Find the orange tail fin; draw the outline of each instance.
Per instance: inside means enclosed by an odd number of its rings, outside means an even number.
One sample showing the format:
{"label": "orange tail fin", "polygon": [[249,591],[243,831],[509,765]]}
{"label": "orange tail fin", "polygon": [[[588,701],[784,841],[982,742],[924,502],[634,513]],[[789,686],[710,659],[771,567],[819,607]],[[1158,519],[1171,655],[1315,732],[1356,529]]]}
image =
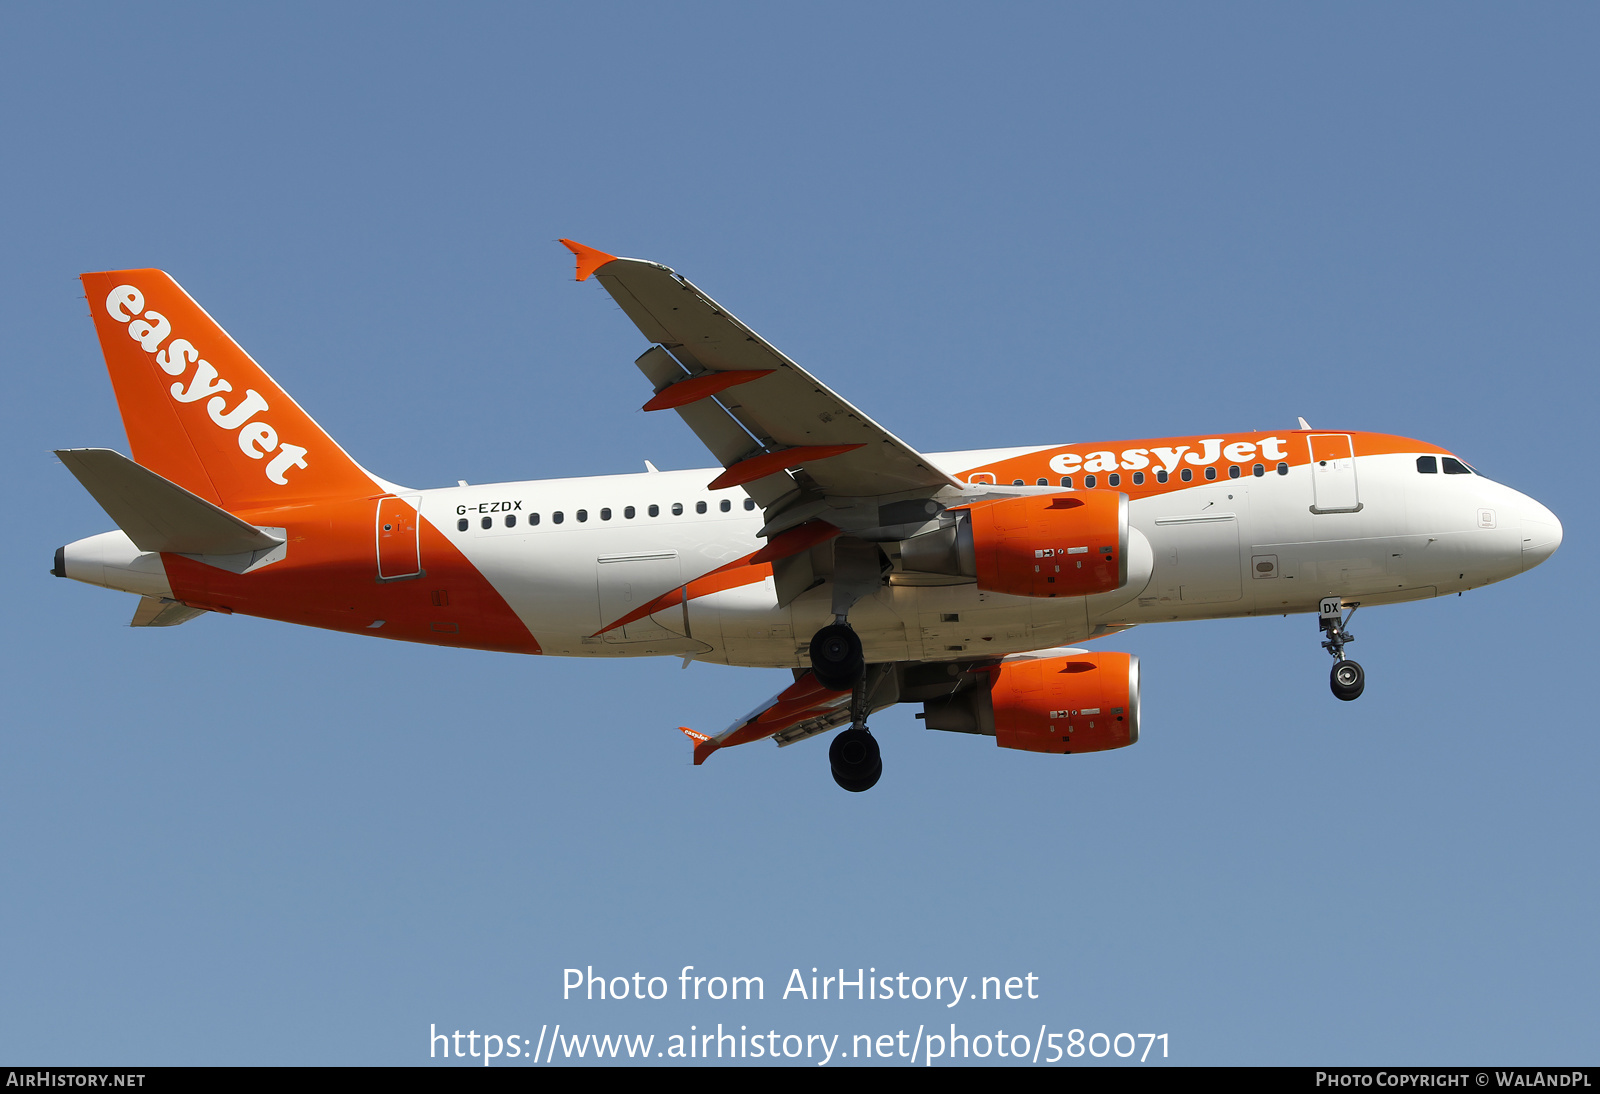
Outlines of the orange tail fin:
{"label": "orange tail fin", "polygon": [[82,280],[135,461],[227,510],[251,509],[323,497],[362,497],[384,489],[359,466],[164,272],[146,269],[83,274]]}

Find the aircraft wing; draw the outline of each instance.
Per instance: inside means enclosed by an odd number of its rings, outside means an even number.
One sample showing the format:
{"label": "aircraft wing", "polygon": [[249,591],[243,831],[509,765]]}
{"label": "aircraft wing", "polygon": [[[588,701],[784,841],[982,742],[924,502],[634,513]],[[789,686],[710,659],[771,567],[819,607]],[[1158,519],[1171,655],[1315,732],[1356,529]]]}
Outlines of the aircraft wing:
{"label": "aircraft wing", "polygon": [[781,746],[831,729],[851,721],[851,690],[837,691],[825,689],[808,670],[791,685],[727,727],[723,732],[713,737],[681,727],[694,743],[694,763],[698,765],[720,748],[746,743],[775,736]]}
{"label": "aircraft wing", "polygon": [[646,337],[657,344],[636,362],[656,388],[646,410],[675,409],[726,469],[712,484],[713,488],[741,486],[765,508],[800,489],[814,497],[861,498],[961,486],[955,480],[781,353],[684,277],[657,263],[612,256],[569,240],[560,241],[576,254],[578,280],[594,275]]}

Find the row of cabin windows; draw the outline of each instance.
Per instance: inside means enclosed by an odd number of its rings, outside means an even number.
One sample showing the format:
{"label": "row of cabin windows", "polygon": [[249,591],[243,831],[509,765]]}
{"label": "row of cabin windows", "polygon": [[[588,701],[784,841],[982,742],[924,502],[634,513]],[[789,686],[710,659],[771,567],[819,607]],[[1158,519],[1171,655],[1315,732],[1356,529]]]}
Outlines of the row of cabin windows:
{"label": "row of cabin windows", "polygon": [[[1122,483],[1121,473],[1112,472],[1104,478],[1108,487],[1119,487]],[[1143,486],[1146,481],[1145,471],[1134,471],[1131,476],[1132,486]],[[1093,474],[1083,475],[1083,488],[1092,489],[1098,485],[1098,477]],[[1191,482],[1194,477],[1193,469],[1185,467],[1179,473],[1180,482]],[[1243,473],[1241,465],[1229,465],[1228,478],[1239,479]],[[1164,484],[1169,481],[1169,473],[1165,470],[1157,470],[1154,474],[1156,483]],[[1209,481],[1218,479],[1218,471],[1215,466],[1205,467],[1204,478]],[[1258,463],[1250,470],[1254,477],[1262,477],[1267,473],[1265,465]],[[1074,476],[1063,476],[1059,481],[1061,487],[1070,489],[1074,487]],[[1277,475],[1287,475],[1290,467],[1286,462],[1279,462],[1276,468]],[[1042,477],[1037,479],[1037,486],[1050,486],[1048,478]],[[1023,479],[1015,479],[1013,485],[1021,486],[1025,484]]]}
{"label": "row of cabin windows", "polygon": [[[508,513],[503,519],[504,528],[513,528],[518,526],[518,515]],[[633,520],[639,515],[635,506],[625,506],[622,513],[624,519]],[[530,513],[525,516],[528,527],[538,526],[541,522],[541,514]],[[588,522],[590,515],[588,509],[575,510],[575,519],[580,523]],[[613,517],[613,510],[608,507],[599,510],[598,516],[601,521],[610,521]],[[494,526],[494,517],[485,515],[480,521],[481,529],[488,530]],[[674,502],[670,508],[672,516],[682,516],[685,510],[682,503]],[[647,517],[660,517],[661,507],[652,503],[646,510]],[[551,522],[558,525],[564,523],[565,515],[563,511],[556,511],[551,514]],[[722,499],[718,505],[719,512],[730,512],[732,507],[731,499]],[[708,513],[708,502],[700,501],[695,504],[695,512],[702,515]],[[467,531],[471,525],[469,519],[461,517],[458,521],[458,531]],[[757,507],[754,499],[746,498],[743,503],[745,511],[752,511]]]}
{"label": "row of cabin windows", "polygon": [[[1446,456],[1442,458],[1443,472],[1448,475],[1461,475],[1474,473],[1467,465],[1453,457]],[[1425,474],[1437,474],[1439,470],[1437,458],[1430,455],[1418,457],[1416,462],[1417,472]]]}

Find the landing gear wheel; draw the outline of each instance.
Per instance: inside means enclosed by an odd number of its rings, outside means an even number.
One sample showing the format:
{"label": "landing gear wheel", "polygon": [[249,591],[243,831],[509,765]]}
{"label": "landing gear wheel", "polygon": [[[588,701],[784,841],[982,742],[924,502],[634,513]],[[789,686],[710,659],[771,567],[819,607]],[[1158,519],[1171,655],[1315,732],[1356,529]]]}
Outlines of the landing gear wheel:
{"label": "landing gear wheel", "polygon": [[1344,701],[1350,701],[1359,697],[1364,689],[1364,671],[1358,663],[1350,660],[1340,660],[1333,667],[1330,678],[1330,687],[1335,697]]}
{"label": "landing gear wheel", "polygon": [[823,628],[816,633],[810,644],[810,657],[815,677],[826,688],[837,691],[850,690],[861,680],[865,667],[862,645],[858,636],[849,625],[836,623]]}
{"label": "landing gear wheel", "polygon": [[852,727],[838,734],[830,745],[829,756],[833,777],[840,787],[851,792],[861,792],[872,788],[880,778],[882,769],[879,747],[873,735],[865,729]]}

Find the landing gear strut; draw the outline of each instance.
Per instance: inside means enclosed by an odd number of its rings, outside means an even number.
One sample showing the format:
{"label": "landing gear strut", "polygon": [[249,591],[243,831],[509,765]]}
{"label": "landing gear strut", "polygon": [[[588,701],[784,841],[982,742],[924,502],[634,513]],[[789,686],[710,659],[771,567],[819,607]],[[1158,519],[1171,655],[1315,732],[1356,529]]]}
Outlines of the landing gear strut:
{"label": "landing gear strut", "polygon": [[1359,697],[1364,689],[1364,671],[1357,662],[1344,658],[1345,644],[1354,641],[1354,636],[1348,632],[1347,625],[1360,603],[1351,604],[1348,614],[1342,612],[1342,600],[1338,597],[1325,597],[1321,600],[1319,614],[1319,630],[1328,636],[1321,644],[1336,659],[1330,677],[1330,688],[1335,697],[1343,701],[1350,701]]}

